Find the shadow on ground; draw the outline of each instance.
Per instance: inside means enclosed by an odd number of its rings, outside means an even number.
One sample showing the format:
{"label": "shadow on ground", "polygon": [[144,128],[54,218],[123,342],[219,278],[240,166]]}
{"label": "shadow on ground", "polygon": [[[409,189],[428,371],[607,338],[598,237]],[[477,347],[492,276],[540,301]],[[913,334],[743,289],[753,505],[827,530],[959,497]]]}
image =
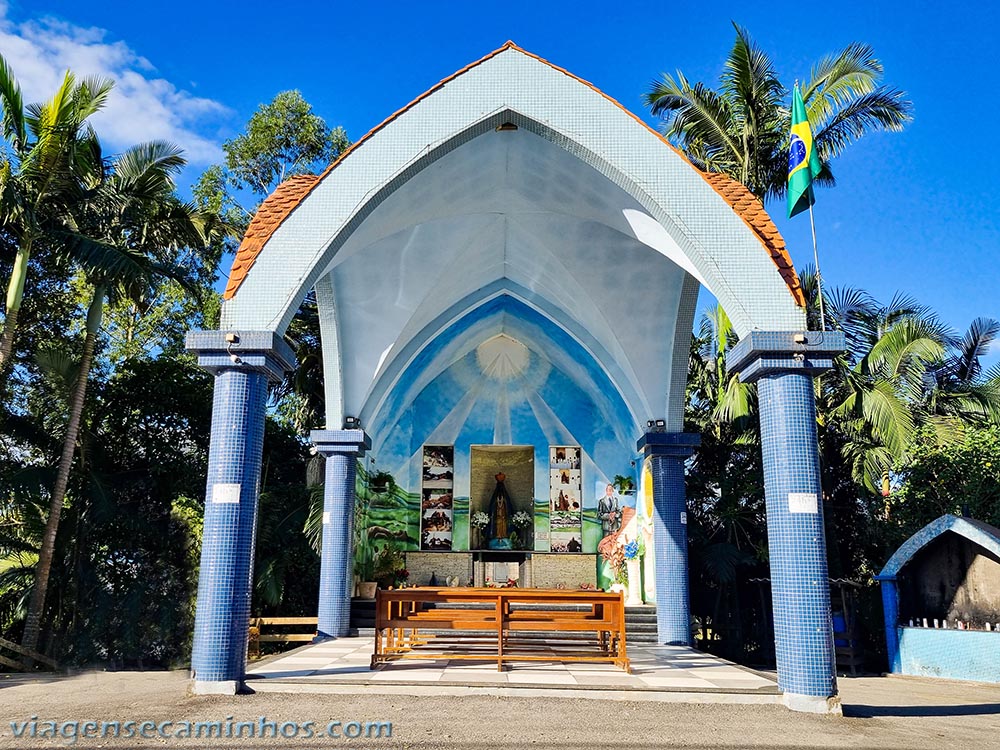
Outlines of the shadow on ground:
{"label": "shadow on ground", "polygon": [[889,705],[884,706],[857,704],[843,704],[843,711],[845,716],[855,718],[915,717],[939,717],[989,715],[1000,715],[1000,703],[989,703],[987,704],[930,705],[895,706]]}

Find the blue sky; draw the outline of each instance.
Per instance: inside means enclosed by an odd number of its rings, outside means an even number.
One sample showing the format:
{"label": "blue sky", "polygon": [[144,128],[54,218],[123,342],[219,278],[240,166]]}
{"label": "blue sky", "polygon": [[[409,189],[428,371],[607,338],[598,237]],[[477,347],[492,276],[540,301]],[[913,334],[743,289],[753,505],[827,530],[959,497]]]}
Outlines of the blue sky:
{"label": "blue sky", "polygon": [[[576,2],[380,3],[124,2],[79,3],[62,0],[0,1],[0,47],[32,99],[49,94],[64,67],[116,76],[120,92],[97,127],[112,147],[150,138],[170,138],[186,148],[192,161],[189,181],[219,155],[219,143],[237,133],[256,106],[281,90],[297,87],[329,123],[343,125],[353,140],[445,76],[510,40],[587,80],[650,121],[639,97],[660,71],[682,70],[692,80],[715,81],[733,40],[732,19],[745,26],[775,60],[784,81],[805,78],[813,61],[854,41],[869,42],[885,64],[887,82],[908,92],[916,118],[904,133],[870,135],[833,164],[839,187],[818,192],[816,215],[822,267],[828,284],[861,286],[886,301],[897,291],[907,292],[937,310],[946,322],[963,330],[975,316],[1000,317],[997,262],[1000,245],[1000,221],[989,186],[1000,169],[998,150],[989,146],[992,125],[1000,121],[1000,104],[993,76],[1000,9],[993,3],[870,2],[857,4]],[[805,214],[787,222],[782,205],[769,206],[798,266],[812,261],[809,225]]]}

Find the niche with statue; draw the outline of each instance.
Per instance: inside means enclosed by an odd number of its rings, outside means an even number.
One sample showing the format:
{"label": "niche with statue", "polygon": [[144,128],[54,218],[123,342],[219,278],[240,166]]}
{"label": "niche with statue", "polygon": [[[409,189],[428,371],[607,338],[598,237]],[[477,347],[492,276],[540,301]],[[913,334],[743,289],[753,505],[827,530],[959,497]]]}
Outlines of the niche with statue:
{"label": "niche with statue", "polygon": [[470,489],[470,548],[476,550],[529,550],[533,548],[534,478],[534,448],[530,446],[471,446]]}

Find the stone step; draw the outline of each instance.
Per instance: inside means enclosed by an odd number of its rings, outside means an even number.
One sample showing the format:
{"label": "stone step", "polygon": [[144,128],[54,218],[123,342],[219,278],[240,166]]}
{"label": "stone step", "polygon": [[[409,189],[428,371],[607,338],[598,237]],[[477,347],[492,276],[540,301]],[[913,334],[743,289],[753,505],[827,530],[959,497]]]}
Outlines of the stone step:
{"label": "stone step", "polygon": [[657,627],[656,623],[648,624],[642,624],[626,623],[626,633],[657,633]]}

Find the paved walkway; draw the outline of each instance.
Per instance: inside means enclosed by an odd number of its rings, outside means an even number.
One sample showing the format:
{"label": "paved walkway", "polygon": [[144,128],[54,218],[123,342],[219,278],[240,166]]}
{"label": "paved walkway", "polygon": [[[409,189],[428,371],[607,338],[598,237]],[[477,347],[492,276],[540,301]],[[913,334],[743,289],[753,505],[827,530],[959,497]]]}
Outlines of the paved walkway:
{"label": "paved walkway", "polygon": [[[464,694],[422,696],[347,685],[340,694],[333,694],[326,685],[323,690],[205,697],[191,695],[187,669],[170,672],[89,672],[72,675],[0,676],[0,750],[41,750],[67,747],[125,749],[166,747],[260,749],[353,747],[392,750],[525,750],[592,750],[623,747],[632,750],[776,750],[944,750],[952,748],[1000,750],[1000,687],[941,680],[864,678],[840,679],[845,717],[793,713],[780,705],[752,705],[706,700],[595,702],[588,690],[565,690],[557,697],[536,698],[531,689],[509,690],[501,697],[480,688],[455,688]],[[392,737],[384,740],[278,739],[165,740],[161,736],[112,739],[32,739],[13,736],[9,721],[27,721],[32,715],[44,720],[247,722],[315,722],[320,728],[332,720],[393,722]],[[626,694],[640,698],[646,694],[634,691]],[[425,689],[443,689],[430,683]]]}
{"label": "paved walkway", "polygon": [[514,662],[506,672],[497,672],[495,663],[460,660],[403,660],[369,669],[374,642],[370,637],[338,639],[307,646],[250,668],[249,684],[254,690],[295,692],[295,686],[341,685],[434,685],[571,690],[575,689],[652,692],[677,692],[742,696],[767,696],[769,702],[780,698],[776,683],[767,677],[724,660],[685,647],[669,646],[629,646],[633,674],[627,674],[610,664],[578,662],[573,663],[532,661]]}

